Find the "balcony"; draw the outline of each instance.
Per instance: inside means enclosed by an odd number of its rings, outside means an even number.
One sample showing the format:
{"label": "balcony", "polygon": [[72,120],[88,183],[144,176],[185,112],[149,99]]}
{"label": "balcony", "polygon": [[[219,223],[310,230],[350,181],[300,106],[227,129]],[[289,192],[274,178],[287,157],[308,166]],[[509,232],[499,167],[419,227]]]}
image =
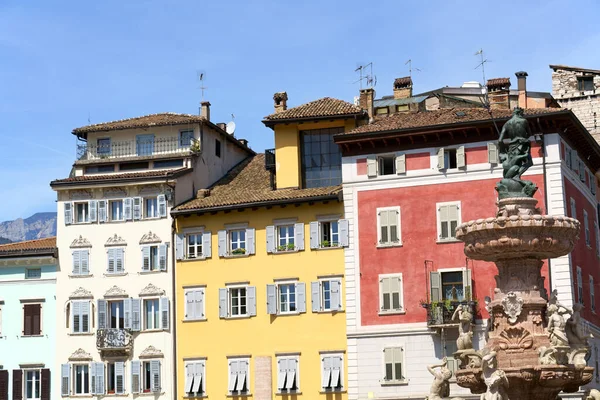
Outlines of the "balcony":
{"label": "balcony", "polygon": [[276,167],[275,153],[275,149],[269,149],[265,150],[265,169],[268,171],[274,172]]}
{"label": "balcony", "polygon": [[129,330],[108,328],[110,329],[98,329],[96,334],[97,338],[97,349],[101,352],[103,356],[109,355],[114,356],[126,356],[131,352],[133,345],[133,337]]}
{"label": "balcony", "polygon": [[474,317],[476,310],[476,302],[472,301],[440,301],[442,302],[423,303],[422,305],[427,311],[427,325],[431,328],[457,327],[460,321],[451,319],[458,305],[461,305],[469,311]]}
{"label": "balcony", "polygon": [[193,138],[176,136],[170,137],[155,137],[151,136],[146,138],[139,138],[127,141],[116,141],[109,139],[99,139],[95,142],[77,143],[77,164],[85,164],[116,160],[121,161],[141,159],[166,158],[181,156],[189,154],[194,154],[200,152],[200,144],[199,140]]}

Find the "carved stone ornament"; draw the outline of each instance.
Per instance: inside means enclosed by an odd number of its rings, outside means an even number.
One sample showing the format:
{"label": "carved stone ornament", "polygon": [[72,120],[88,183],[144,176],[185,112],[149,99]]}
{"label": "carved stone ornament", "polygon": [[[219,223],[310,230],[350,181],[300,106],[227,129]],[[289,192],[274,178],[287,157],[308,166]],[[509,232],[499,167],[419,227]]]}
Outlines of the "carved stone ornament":
{"label": "carved stone ornament", "polygon": [[81,235],[71,243],[70,248],[83,248],[92,247],[92,246],[88,239],[84,238]]}
{"label": "carved stone ornament", "polygon": [[161,296],[165,294],[165,291],[157,287],[151,283],[150,283],[138,294],[141,296]]}
{"label": "carved stone ornament", "polygon": [[154,347],[154,346],[150,345],[140,353],[139,357],[140,359],[155,358],[160,358],[164,357],[164,354],[159,350]]}
{"label": "carved stone ornament", "polygon": [[161,239],[155,234],[150,231],[142,237],[139,243],[142,244],[156,243],[160,243],[161,241]]}
{"label": "carved stone ornament", "polygon": [[69,191],[69,196],[71,200],[85,200],[92,199],[93,195],[91,190],[77,189],[79,190],[73,190]]}
{"label": "carved stone ornament", "polygon": [[157,195],[161,193],[163,189],[162,189],[161,185],[155,185],[147,185],[143,187],[139,190],[139,196]]}
{"label": "carved stone ornament", "polygon": [[128,296],[125,290],[120,288],[115,285],[114,285],[105,293],[104,297],[128,297]]}
{"label": "carved stone ornament", "polygon": [[69,298],[72,299],[77,299],[92,298],[93,296],[91,292],[87,290],[82,287],[80,287],[70,294]]}
{"label": "carved stone ornament", "polygon": [[116,234],[113,236],[109,237],[109,238],[105,244],[105,246],[126,246],[127,244],[125,240],[121,237]]}
{"label": "carved stone ornament", "polygon": [[127,197],[127,191],[121,188],[105,188],[103,191],[104,197]]}
{"label": "carved stone ornament", "polygon": [[523,299],[517,296],[517,294],[513,292],[509,292],[502,301],[503,308],[506,315],[509,317],[508,320],[510,324],[515,324],[518,318],[521,313],[523,304]]}
{"label": "carved stone ornament", "polygon": [[521,327],[511,327],[506,329],[500,334],[498,339],[499,347],[504,350],[508,353],[520,353],[529,348],[533,347],[533,335],[527,330]]}
{"label": "carved stone ornament", "polygon": [[70,357],[69,356],[69,361],[91,361],[92,359],[92,355],[81,348],[80,348],[73,353],[72,353]]}

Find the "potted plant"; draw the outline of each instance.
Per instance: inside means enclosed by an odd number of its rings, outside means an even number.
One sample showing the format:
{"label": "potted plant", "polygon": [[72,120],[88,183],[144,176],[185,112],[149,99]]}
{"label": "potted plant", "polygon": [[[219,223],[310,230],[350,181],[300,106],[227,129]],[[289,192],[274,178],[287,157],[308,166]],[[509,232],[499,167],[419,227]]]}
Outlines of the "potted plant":
{"label": "potted plant", "polygon": [[232,254],[235,255],[242,255],[246,254],[246,249],[244,248],[237,248],[233,250],[232,249]]}
{"label": "potted plant", "polygon": [[326,247],[330,247],[330,242],[326,240],[321,242],[321,246],[322,248]]}

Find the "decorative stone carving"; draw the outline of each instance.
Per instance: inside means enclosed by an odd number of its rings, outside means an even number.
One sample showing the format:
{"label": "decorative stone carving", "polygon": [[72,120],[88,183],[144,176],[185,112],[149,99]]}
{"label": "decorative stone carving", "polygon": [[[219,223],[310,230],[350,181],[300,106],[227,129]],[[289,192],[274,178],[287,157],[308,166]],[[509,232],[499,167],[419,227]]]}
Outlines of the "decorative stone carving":
{"label": "decorative stone carving", "polygon": [[81,235],[71,243],[70,248],[83,248],[92,247],[92,246],[88,239],[84,238]]}
{"label": "decorative stone carving", "polygon": [[565,330],[566,324],[563,315],[568,311],[563,307],[555,304],[551,304],[547,306],[548,322],[548,332],[550,341],[553,346],[568,346],[568,341]]}
{"label": "decorative stone carving", "polygon": [[584,399],[587,400],[600,400],[600,391],[596,389],[590,389],[590,390],[586,392]]}
{"label": "decorative stone carving", "polygon": [[473,349],[472,339],[473,335],[471,323],[472,323],[473,315],[469,312],[468,308],[458,305],[452,317],[452,320],[459,320],[459,336],[457,340],[457,347],[459,351],[462,350]]}
{"label": "decorative stone carving", "polygon": [[164,357],[164,354],[159,350],[154,347],[154,346],[150,345],[145,349],[141,352],[139,357],[140,359],[155,358],[160,358]]}
{"label": "decorative stone carving", "polygon": [[92,199],[93,197],[92,191],[83,189],[75,189],[77,190],[73,190],[69,191],[69,198],[72,200],[85,200]]}
{"label": "decorative stone carving", "polygon": [[468,368],[472,369],[476,368],[480,368],[481,364],[482,356],[480,352],[473,349],[466,350],[460,351],[454,353],[454,356],[459,358],[461,362],[460,369]]}
{"label": "decorative stone carving", "polygon": [[162,242],[160,238],[155,234],[152,232],[150,230],[147,234],[143,235],[139,243],[142,244],[158,243]]}
{"label": "decorative stone carving", "polygon": [[165,294],[165,291],[157,287],[151,283],[150,283],[138,294],[141,296],[161,296]]}
{"label": "decorative stone carving", "polygon": [[543,346],[538,349],[539,355],[539,363],[543,365],[553,365],[558,364],[557,349],[556,349],[552,346],[547,347]]}
{"label": "decorative stone carving", "polygon": [[577,303],[573,305],[571,316],[567,321],[566,326],[566,333],[569,344],[572,347],[588,347],[588,336],[584,332],[583,327],[581,321],[581,317],[580,312],[584,305]]}
{"label": "decorative stone carving", "polygon": [[163,187],[160,185],[155,184],[151,185],[146,185],[139,189],[139,196],[143,196],[156,195],[160,194],[163,190]]}
{"label": "decorative stone carving", "polygon": [[121,188],[115,187],[111,188],[105,188],[103,191],[103,197],[109,198],[112,197],[127,197],[128,195],[126,190]]}
{"label": "decorative stone carving", "polygon": [[482,358],[482,370],[483,379],[487,388],[486,392],[481,396],[481,400],[508,400],[507,390],[509,385],[508,379],[504,371],[497,369],[496,352],[492,351]]}
{"label": "decorative stone carving", "polygon": [[105,242],[105,246],[126,246],[127,244],[125,240],[121,237],[116,234],[114,234],[114,236],[109,237],[106,243]]}
{"label": "decorative stone carving", "polygon": [[516,324],[517,320],[521,313],[523,304],[523,299],[513,292],[508,292],[502,301],[503,308],[505,313],[508,317],[509,324]]}
{"label": "decorative stone carving", "polygon": [[[427,368],[430,374],[434,376],[434,380],[430,389],[430,392],[427,398],[429,400],[441,400],[445,397],[448,397],[450,393],[450,388],[449,381],[452,376],[452,372],[446,367],[447,361],[445,356],[440,364],[436,364],[428,365]],[[436,370],[437,367],[440,370]]]}
{"label": "decorative stone carving", "polygon": [[499,336],[498,341],[500,349],[504,350],[508,353],[520,353],[529,348],[533,347],[533,337],[530,332],[522,327],[510,327],[501,332]]}
{"label": "decorative stone carving", "polygon": [[92,355],[81,348],[80,348],[73,353],[72,353],[70,357],[69,356],[69,361],[91,361],[92,359]]}
{"label": "decorative stone carving", "polygon": [[128,297],[128,296],[125,290],[120,288],[115,285],[108,289],[107,291],[104,295],[104,297]]}
{"label": "decorative stone carving", "polygon": [[70,294],[69,298],[72,299],[77,299],[92,298],[93,296],[91,292],[87,290],[82,287],[80,287]]}

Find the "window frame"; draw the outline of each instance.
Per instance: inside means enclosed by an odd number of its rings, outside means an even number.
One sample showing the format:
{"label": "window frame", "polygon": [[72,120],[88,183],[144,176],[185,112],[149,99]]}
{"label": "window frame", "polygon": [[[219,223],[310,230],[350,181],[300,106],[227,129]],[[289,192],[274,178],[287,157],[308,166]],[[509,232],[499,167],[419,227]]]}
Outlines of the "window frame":
{"label": "window frame", "polygon": [[[126,328],[124,327],[125,323],[125,315],[124,298],[119,299],[110,299],[106,300],[106,323],[107,329],[118,329],[122,330]],[[120,302],[120,307],[117,307],[117,315],[116,319],[117,323],[116,325],[120,325],[119,323],[122,319],[122,326],[116,327],[112,327],[112,321],[113,317],[112,312],[112,304],[116,304]]]}
{"label": "window frame", "polygon": [[[187,148],[191,147],[192,144],[194,139],[194,133],[195,135],[194,129],[180,129],[178,133],[178,140],[179,148]],[[184,140],[184,134],[185,134],[189,135],[191,132],[191,136],[189,138],[189,143],[184,143],[183,138]]]}
{"label": "window frame", "polygon": [[[41,382],[41,368],[23,368],[22,371],[23,375],[22,382],[22,390],[23,400],[41,400],[42,387]],[[33,379],[33,393],[35,393],[35,386],[37,383],[39,396],[37,397],[27,397],[27,387],[28,381],[27,374],[31,372],[37,372],[37,380]]]}
{"label": "window frame", "polygon": [[[460,226],[462,222],[462,207],[461,202],[459,199],[458,201],[440,202],[436,204],[436,212],[437,234],[437,243],[450,243],[460,241],[454,236],[450,236],[447,238],[442,238],[442,222],[440,214],[440,208],[444,206],[448,206],[453,205],[457,206],[457,222],[456,227]],[[447,219],[449,224],[448,229],[451,230],[451,219]],[[449,234],[453,234],[450,231]]]}
{"label": "window frame", "polygon": [[[337,127],[305,130],[299,130],[300,155],[301,159],[300,172],[302,188],[314,188],[332,186],[338,185],[342,183],[342,158],[341,149],[333,142],[333,136],[337,134],[344,133],[345,128],[342,125]],[[305,160],[317,153],[321,159],[325,156],[329,158],[327,163],[321,163],[315,167],[309,167]],[[328,176],[324,178],[320,177],[319,178],[307,177],[313,171],[325,172]],[[327,141],[322,140],[323,135],[328,137]],[[339,166],[337,159],[333,160],[334,157],[338,157],[339,154]],[[339,170],[339,178],[334,176]],[[318,140],[312,139],[318,136]],[[312,140],[306,140],[308,136]],[[315,147],[314,153],[311,147]]]}
{"label": "window frame", "polygon": [[[107,212],[107,217],[108,222],[121,222],[126,221],[124,213],[124,199],[120,198],[122,199],[108,199],[106,200],[108,209]],[[113,219],[113,203],[120,203],[120,219]]]}
{"label": "window frame", "polygon": [[[454,170],[458,169],[458,154],[457,156],[458,149],[456,148],[444,148],[444,170]],[[452,157],[454,161],[454,166],[452,166]]]}
{"label": "window frame", "polygon": [[[318,221],[319,225],[319,248],[323,249],[324,248],[338,248],[342,247],[340,243],[340,234],[339,217],[334,219],[323,219]],[[329,232],[328,232],[330,240],[325,240],[324,231],[324,224],[329,224]],[[334,222],[337,226],[337,231],[335,234],[332,230],[333,224]],[[337,235],[337,242],[331,240],[334,234]],[[326,242],[330,244],[327,246],[323,244]],[[335,246],[334,243],[338,243]]]}
{"label": "window frame", "polygon": [[590,291],[589,289],[590,295],[590,308],[591,312],[595,314],[596,309],[595,302],[595,294],[594,279],[592,275],[589,275],[589,283]]}
{"label": "window frame", "polygon": [[[111,156],[112,154],[112,144],[111,137],[98,137],[96,140],[96,156],[102,158],[102,156]],[[106,142],[107,141],[108,142],[108,146],[102,145],[101,144],[102,141]],[[105,147],[108,149],[105,151],[100,151],[100,149]]]}
{"label": "window frame", "polygon": [[[40,267],[33,267],[31,268],[26,268],[25,271],[25,279],[28,280],[37,280],[42,279],[42,268]],[[39,271],[39,276],[37,275],[34,277],[30,277],[29,274],[30,271]]]}
{"label": "window frame", "polygon": [[[227,251],[230,256],[235,256],[244,255],[248,254],[248,241],[246,233],[247,228],[231,228],[227,230]],[[234,233],[238,233],[238,240],[234,241],[232,237]],[[233,249],[233,245],[235,243],[238,247],[235,249]],[[242,233],[243,235],[243,240],[240,239]],[[242,248],[241,245],[243,242],[244,246]],[[243,249],[243,252],[239,249]]]}
{"label": "window frame", "polygon": [[277,367],[277,375],[276,380],[277,387],[276,394],[285,395],[292,395],[301,393],[300,379],[300,355],[276,355],[277,366],[280,360],[292,361],[296,361],[295,379],[295,383],[296,389],[280,389],[279,386],[280,372],[281,372],[279,367]]}
{"label": "window frame", "polygon": [[[377,236],[377,247],[387,247],[402,246],[401,221],[401,206],[392,206],[390,207],[380,207],[376,209]],[[382,229],[380,212],[388,212],[390,211],[396,211],[396,227],[397,241],[389,240],[386,242],[382,242],[382,234],[381,229]],[[391,225],[388,224],[388,238],[391,239]]]}
{"label": "window frame", "polygon": [[[251,317],[248,308],[248,289],[249,285],[243,284],[245,285],[226,285],[227,293],[227,298],[228,318],[246,318]],[[245,313],[233,314],[233,297],[232,290],[238,290],[244,289],[245,309]],[[241,312],[241,304],[238,304],[238,308],[239,308]],[[239,296],[240,303],[243,296]]]}
{"label": "window frame", "polygon": [[[156,196],[148,196],[142,197],[143,210],[142,215],[142,219],[160,219],[159,204],[158,199],[158,195],[154,195]],[[153,215],[150,216],[148,213],[148,204],[147,202],[151,200],[154,204],[154,207],[152,207]]]}
{"label": "window frame", "polygon": [[578,303],[582,304],[583,305],[584,304],[583,293],[583,282],[582,271],[580,266],[577,266],[576,269],[577,290],[578,298]]}
{"label": "window frame", "polygon": [[[204,251],[203,246],[203,239],[204,231],[195,231],[193,232],[188,232],[184,233],[185,253],[185,259],[196,260],[205,258],[203,251]],[[196,243],[193,245],[195,250],[195,254],[192,258],[190,255],[190,246],[189,239],[192,235],[196,237]],[[198,248],[200,248],[200,252],[198,254]],[[197,240],[199,236],[199,241]]]}
{"label": "window frame", "polygon": [[[277,310],[277,315],[293,315],[301,313],[298,308],[298,299],[296,287],[298,281],[282,281],[275,283],[276,288],[277,304],[276,302]],[[281,286],[293,287],[294,304],[295,310],[291,312],[289,309],[292,302],[288,299],[290,299],[290,293],[288,290],[287,297],[287,301],[288,311],[282,311],[281,294]]]}
{"label": "window frame", "polygon": [[[184,360],[184,370],[187,374],[187,367],[190,365],[194,366],[200,363],[201,367],[201,371],[202,377],[201,384],[199,387],[200,391],[195,394],[189,395],[195,392],[185,392],[187,384],[186,379],[184,379],[184,387],[183,391],[184,397],[189,398],[198,398],[207,397],[206,384],[206,358],[202,358],[200,359],[188,359]],[[192,381],[192,389],[194,383]]]}
{"label": "window frame", "polygon": [[[89,207],[89,201],[76,201],[72,203],[72,210],[73,214],[72,219],[72,224],[76,224],[80,225],[87,224],[91,224]],[[79,221],[79,217],[78,206],[83,206],[84,221]]]}
{"label": "window frame", "polygon": [[[383,379],[379,382],[384,385],[388,384],[389,385],[405,383],[407,382],[406,373],[406,365],[405,346],[399,345],[393,345],[391,346],[385,346],[382,351],[383,355]],[[392,352],[392,374],[395,375],[395,371],[394,367],[396,363],[395,361],[394,352],[395,349],[400,349],[401,354],[401,358],[400,362],[402,375],[400,379],[387,379],[387,374],[386,351],[389,350]]]}
{"label": "window frame", "polygon": [[[319,285],[320,307],[320,312],[339,312],[343,310],[343,286],[341,277],[329,277],[325,278],[318,278]],[[331,306],[332,301],[331,296],[331,281],[337,281],[339,285],[340,309],[332,309]],[[323,283],[325,282],[329,283],[329,288],[330,296],[329,300],[330,304],[329,308],[325,307],[324,287]]]}
{"label": "window frame", "polygon": [[[206,286],[199,286],[195,287],[184,287],[184,300],[183,300],[185,304],[184,309],[184,321],[202,321],[206,320]],[[201,309],[202,316],[187,316],[187,297],[188,293],[195,293],[197,292],[201,292],[202,302],[202,311]]]}
{"label": "window frame", "polygon": [[[143,318],[142,327],[141,331],[163,331],[162,324],[160,302],[160,297],[156,296],[152,296],[150,297],[142,297],[142,308]],[[153,322],[152,326],[156,326],[158,327],[147,328],[148,320],[148,315],[146,306],[148,302],[153,302],[156,306],[152,313],[152,318]]]}
{"label": "window frame", "polygon": [[[250,371],[251,373],[250,362],[250,357],[228,357],[228,396],[233,396],[237,397],[244,396],[251,396],[250,388],[251,376]],[[238,390],[230,391],[229,388],[231,385],[231,378],[232,374],[231,367],[231,361],[235,361],[239,362],[241,361],[245,361],[247,367],[245,372],[246,376],[245,379],[245,383],[246,391],[236,391]]]}
{"label": "window frame", "polygon": [[[91,380],[91,367],[89,363],[80,362],[71,363],[72,385],[71,392],[73,396],[88,396],[92,395]],[[82,391],[81,393],[77,393],[76,389],[77,387],[77,367],[87,367],[87,385],[88,391],[86,392]],[[81,383],[82,385],[82,389],[85,389],[85,378],[82,373],[82,379]]]}
{"label": "window frame", "polygon": [[[297,250],[296,239],[295,223],[283,223],[274,225],[276,238],[275,249],[276,252],[289,252]],[[285,243],[284,245],[280,245],[282,237],[280,231],[282,228],[286,229]],[[289,231],[291,227],[292,231],[291,237],[289,234]],[[291,238],[292,243],[289,242]],[[290,249],[290,245],[292,246]]]}
{"label": "window frame", "polygon": [[[39,337],[44,335],[43,319],[44,315],[43,308],[44,301],[26,301],[21,300],[22,310],[22,316],[21,320],[22,324],[22,333],[21,337]],[[35,306],[39,306],[39,332],[35,334],[26,334],[25,327],[26,326],[25,319],[25,308],[28,306]],[[32,324],[33,326],[33,321]]]}
{"label": "window frame", "polygon": [[320,393],[338,393],[346,391],[344,379],[344,364],[345,366],[344,353],[342,352],[329,352],[325,353],[320,353],[320,370],[322,376],[325,369],[325,359],[329,357],[333,358],[338,356],[340,359],[340,373],[339,380],[340,384],[339,388],[333,388],[329,390],[322,386],[322,381],[321,384]]}
{"label": "window frame", "polygon": [[[92,333],[93,309],[93,301],[89,299],[70,299],[65,310],[67,314],[66,316],[66,320],[69,325],[68,327],[70,335],[88,335]],[[75,318],[74,308],[73,304],[77,302],[80,303],[88,303],[89,305],[88,321],[87,326],[87,331],[75,332],[75,323],[74,316]],[[81,313],[81,317],[84,315]]]}
{"label": "window frame", "polygon": [[[583,92],[594,91],[595,89],[594,81],[594,77],[589,75],[584,75],[580,76],[577,76],[577,85],[578,91]],[[586,88],[586,84],[591,84],[591,88]]]}
{"label": "window frame", "polygon": [[217,138],[215,138],[215,156],[219,158],[221,158],[222,150],[221,152],[222,148],[221,141]]}
{"label": "window frame", "polygon": [[[401,314],[405,314],[406,312],[404,305],[403,274],[401,273],[389,273],[387,274],[382,274],[378,275],[379,287],[379,314],[382,315]],[[400,308],[397,309],[393,308],[393,296],[394,292],[390,291],[390,309],[384,309],[384,297],[385,293],[383,289],[384,284],[383,280],[388,279],[393,279],[398,277],[400,282],[398,295],[399,299],[399,304]]]}
{"label": "window frame", "polygon": [[583,210],[584,228],[585,242],[587,247],[591,249],[591,234],[589,226],[589,220],[587,211],[585,209]]}

